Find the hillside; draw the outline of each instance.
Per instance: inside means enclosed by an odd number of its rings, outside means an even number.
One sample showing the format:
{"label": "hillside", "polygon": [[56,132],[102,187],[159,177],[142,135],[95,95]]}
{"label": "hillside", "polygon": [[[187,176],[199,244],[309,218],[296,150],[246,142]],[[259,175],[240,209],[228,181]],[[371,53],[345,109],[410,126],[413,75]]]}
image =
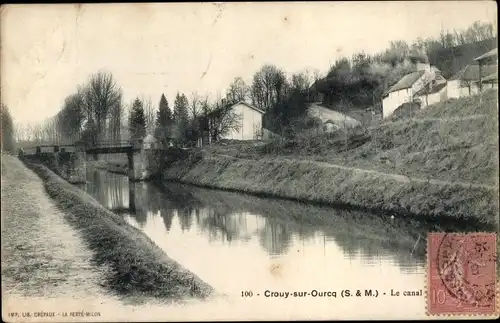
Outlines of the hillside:
{"label": "hillside", "polygon": [[289,140],[276,140],[265,143],[234,143],[225,146],[215,145],[205,150],[207,153],[232,156],[249,159],[256,159],[279,156],[289,158],[321,161],[339,165],[427,179],[431,178],[447,181],[458,181],[480,184],[495,185],[498,172],[498,114],[496,90],[491,90],[483,93],[482,104],[477,96],[456,100],[448,100],[416,112],[412,118],[394,117],[383,122],[379,125],[368,129],[365,133],[351,134],[349,139],[337,134],[303,134]]}
{"label": "hillside", "polygon": [[473,59],[489,51],[498,46],[498,42],[497,38],[493,38],[470,44],[466,44],[450,48],[444,48],[440,50],[428,53],[430,63],[440,69],[444,78],[449,78],[473,61]]}
{"label": "hillside", "polygon": [[342,133],[306,132],[289,139],[277,139],[267,142],[231,142],[212,145],[181,160],[174,161],[167,166],[163,174],[164,179],[213,188],[232,190],[270,197],[277,197],[341,207],[352,207],[401,216],[414,216],[431,219],[449,219],[470,224],[493,225],[498,224],[498,147],[497,136],[498,122],[496,89],[482,93],[482,100],[477,96],[456,100],[446,101],[417,112],[411,118],[395,117],[362,132],[352,132],[346,136]]}

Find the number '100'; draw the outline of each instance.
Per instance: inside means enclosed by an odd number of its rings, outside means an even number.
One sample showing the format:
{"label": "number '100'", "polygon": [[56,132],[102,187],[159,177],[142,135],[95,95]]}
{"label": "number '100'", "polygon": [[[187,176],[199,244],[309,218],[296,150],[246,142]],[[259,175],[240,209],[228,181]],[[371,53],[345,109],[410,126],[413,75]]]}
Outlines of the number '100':
{"label": "number '100'", "polygon": [[253,296],[253,292],[249,291],[242,291],[241,294],[242,297],[251,297]]}

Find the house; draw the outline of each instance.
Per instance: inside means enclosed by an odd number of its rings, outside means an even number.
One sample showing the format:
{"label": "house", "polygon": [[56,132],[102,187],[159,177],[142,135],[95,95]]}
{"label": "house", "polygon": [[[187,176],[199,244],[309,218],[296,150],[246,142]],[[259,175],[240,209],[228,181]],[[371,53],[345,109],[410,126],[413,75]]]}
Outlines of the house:
{"label": "house", "polygon": [[313,103],[309,107],[307,112],[309,117],[318,118],[322,123],[324,131],[329,132],[340,129],[350,129],[355,128],[362,125],[359,121],[351,117],[346,114],[336,111],[319,104]]}
{"label": "house", "polygon": [[143,139],[143,148],[146,149],[155,149],[159,148],[159,142],[153,135],[149,134]]}
{"label": "house", "polygon": [[419,91],[414,95],[414,101],[420,103],[420,108],[424,108],[430,105],[443,101],[447,100],[447,82],[439,83],[435,83],[431,82],[428,86],[425,87]]}
{"label": "house", "polygon": [[478,62],[478,64],[487,65],[497,65],[498,63],[498,52],[497,48],[494,48],[486,53],[474,59],[474,61]]}
{"label": "house", "polygon": [[269,140],[277,138],[281,138],[282,136],[266,128],[263,128],[263,139],[265,140]]}
{"label": "house", "polygon": [[492,74],[483,78],[482,79],[483,87],[487,89],[490,88],[498,88],[498,72],[496,72]]}
{"label": "house", "polygon": [[[476,65],[468,65],[453,76],[448,80],[447,93],[448,98],[458,98],[472,95],[477,94],[479,90],[480,70],[479,65],[475,64]],[[497,71],[497,66],[493,65],[487,65],[481,67],[481,75],[488,77],[487,82],[489,79],[491,83],[486,83],[485,87],[493,87],[494,75]]]}
{"label": "house", "polygon": [[229,122],[236,125],[235,127],[228,127],[227,131],[223,131],[219,139],[244,140],[262,140],[262,122],[264,111],[261,110],[250,104],[243,101],[241,101],[232,105],[217,109],[209,114],[209,127],[219,127],[225,128],[224,122]]}
{"label": "house", "polygon": [[492,65],[498,68],[498,51],[496,47],[490,51],[474,59],[479,66],[479,85],[480,89],[487,88],[496,88],[498,83],[498,72],[496,71],[490,74],[489,71],[485,71],[483,68],[486,66],[490,66]]}
{"label": "house", "polygon": [[435,80],[435,83],[442,83],[444,79],[440,74],[440,70],[428,63],[417,63],[417,71],[411,73],[404,76],[394,85],[384,92],[382,104],[383,108],[383,113],[382,117],[385,118],[389,117],[398,107],[407,102],[412,102],[416,93],[424,88],[429,83]]}

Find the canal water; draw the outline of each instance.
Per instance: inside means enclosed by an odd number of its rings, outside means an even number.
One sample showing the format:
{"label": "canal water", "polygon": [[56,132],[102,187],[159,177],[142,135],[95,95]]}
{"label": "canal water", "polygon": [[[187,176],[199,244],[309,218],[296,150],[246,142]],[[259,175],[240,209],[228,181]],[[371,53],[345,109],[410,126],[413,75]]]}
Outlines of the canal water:
{"label": "canal water", "polygon": [[[132,225],[140,229],[170,256],[216,289],[244,306],[249,318],[259,319],[257,312],[265,306],[279,318],[283,319],[285,311],[295,318],[309,311],[338,318],[353,318],[362,315],[385,318],[387,313],[394,313],[394,318],[425,317],[426,232],[445,229],[433,225],[388,215],[376,215],[355,211],[345,211],[281,200],[260,198],[243,194],[204,189],[177,183],[152,184],[143,182],[129,183],[127,177],[98,170],[88,170],[88,183],[81,186],[110,210],[121,215]],[[402,295],[404,291],[419,292],[417,296],[392,296],[398,291]],[[275,292],[290,292],[288,298],[274,298]],[[293,292],[309,292],[307,298],[292,297]],[[349,290],[355,299],[341,296],[342,290]],[[365,296],[369,289],[378,296]],[[355,296],[358,289],[362,296]],[[305,314],[304,318],[313,318]],[[268,314],[262,317],[273,317]]]}

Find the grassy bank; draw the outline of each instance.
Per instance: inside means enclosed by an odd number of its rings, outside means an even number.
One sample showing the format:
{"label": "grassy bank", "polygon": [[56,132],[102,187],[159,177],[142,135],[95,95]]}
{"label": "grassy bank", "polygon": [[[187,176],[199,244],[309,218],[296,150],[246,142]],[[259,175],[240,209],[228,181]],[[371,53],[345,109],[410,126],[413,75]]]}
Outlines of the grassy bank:
{"label": "grassy bank", "polygon": [[498,210],[498,110],[496,91],[490,90],[478,96],[446,101],[416,112],[411,118],[394,117],[362,133],[344,135],[340,134],[303,133],[291,138],[274,140],[266,143],[237,143],[207,147],[200,158],[192,158],[175,163],[165,171],[165,178],[197,185],[341,206],[348,206],[431,218],[444,217],[493,224],[497,222]]}
{"label": "grassy bank", "polygon": [[47,192],[55,201],[57,205],[64,213],[67,221],[80,232],[89,248],[94,252],[93,260],[96,264],[107,266],[112,269],[106,276],[106,287],[121,295],[144,297],[155,297],[174,300],[186,297],[196,297],[203,298],[207,297],[213,292],[212,288],[190,272],[171,259],[145,235],[137,229],[129,225],[123,218],[108,211],[94,199],[79,189],[66,182],[44,166],[27,162],[27,166],[40,176]]}
{"label": "grassy bank", "polygon": [[[236,214],[254,214],[264,217],[269,224],[278,226],[288,233],[296,233],[303,237],[313,236],[319,229],[340,244],[344,244],[348,250],[385,251],[397,257],[408,254],[400,251],[413,251],[412,255],[425,260],[425,237],[429,231],[461,232],[466,231],[491,231],[495,229],[490,226],[475,226],[470,223],[451,221],[427,221],[423,219],[400,217],[392,217],[388,214],[376,214],[360,211],[348,210],[317,206],[278,199],[261,198],[252,195],[199,188],[184,184],[168,182],[162,182],[161,187],[165,194],[157,195],[156,200],[153,204],[164,210],[186,208],[190,209],[205,208],[216,210],[213,217],[202,219],[201,227],[208,226],[215,226],[220,233],[232,237],[238,237],[240,226],[232,224],[238,221]],[[420,238],[424,243],[415,245]],[[176,201],[174,205],[170,205],[172,199]],[[401,263],[406,260],[400,259]],[[163,198],[166,194],[167,199]]]}
{"label": "grassy bank", "polygon": [[400,214],[425,216],[426,218],[447,217],[462,220],[477,221],[481,223],[494,223],[497,217],[498,189],[483,187],[469,187],[448,183],[417,181],[388,174],[336,167],[331,165],[317,162],[281,159],[272,159],[250,160],[219,156],[201,159],[190,163],[184,161],[174,164],[164,172],[165,178],[192,184],[215,188],[241,191],[249,193],[280,197],[297,200],[344,207],[349,206],[364,209],[378,210]]}
{"label": "grassy bank", "polygon": [[260,144],[242,142],[229,145],[216,145],[206,149],[207,153],[218,155],[222,154],[247,159],[259,159],[269,157],[283,157],[295,159],[312,160],[420,178],[429,178],[447,181],[459,181],[498,186],[498,103],[496,90],[490,90],[482,94],[482,101],[478,95],[460,99],[452,99],[430,106],[415,113],[411,118],[393,117],[377,126],[366,130],[365,134],[360,134],[346,138],[337,134],[299,134],[293,138],[272,141]]}

